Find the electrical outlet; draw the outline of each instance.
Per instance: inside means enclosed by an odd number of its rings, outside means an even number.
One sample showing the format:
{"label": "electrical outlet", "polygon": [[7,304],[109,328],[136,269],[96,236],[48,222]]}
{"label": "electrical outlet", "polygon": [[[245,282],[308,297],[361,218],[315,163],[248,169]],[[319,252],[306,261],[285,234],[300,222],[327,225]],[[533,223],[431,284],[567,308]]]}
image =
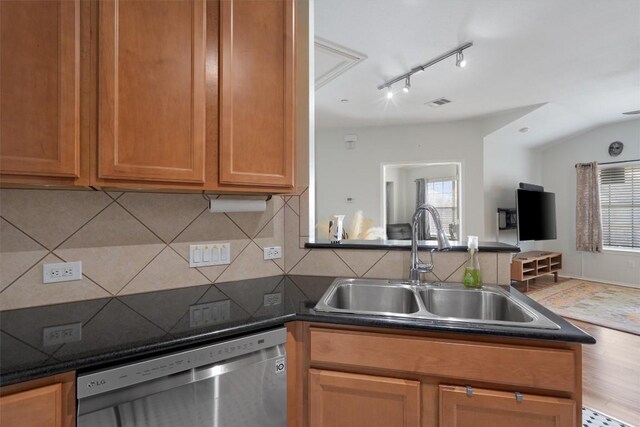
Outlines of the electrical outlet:
{"label": "electrical outlet", "polygon": [[266,247],[263,249],[264,253],[264,260],[277,259],[282,258],[282,248],[279,246],[275,246],[273,247]]}
{"label": "electrical outlet", "polygon": [[204,244],[190,245],[190,267],[200,267],[216,265],[229,264],[230,262],[230,243],[208,243]]}
{"label": "electrical outlet", "polygon": [[43,346],[50,346],[79,341],[81,340],[82,322],[43,328]]}
{"label": "electrical outlet", "polygon": [[43,283],[52,283],[81,280],[82,278],[82,261],[77,261],[75,262],[44,264],[43,267]]}
{"label": "electrical outlet", "polygon": [[265,307],[277,305],[280,305],[282,301],[282,294],[280,293],[273,293],[269,294],[265,294],[263,298],[263,304]]}

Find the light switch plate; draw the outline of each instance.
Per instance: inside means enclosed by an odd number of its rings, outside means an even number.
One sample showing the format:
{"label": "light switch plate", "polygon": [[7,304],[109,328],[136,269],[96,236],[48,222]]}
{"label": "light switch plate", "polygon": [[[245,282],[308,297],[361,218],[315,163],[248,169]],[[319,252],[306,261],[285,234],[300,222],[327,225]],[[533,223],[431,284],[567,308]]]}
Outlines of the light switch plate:
{"label": "light switch plate", "polygon": [[190,306],[190,326],[191,328],[222,323],[230,319],[230,300],[225,300],[200,304]]}
{"label": "light switch plate", "polygon": [[190,267],[200,267],[217,265],[230,264],[230,243],[226,243],[210,243],[190,245]]}

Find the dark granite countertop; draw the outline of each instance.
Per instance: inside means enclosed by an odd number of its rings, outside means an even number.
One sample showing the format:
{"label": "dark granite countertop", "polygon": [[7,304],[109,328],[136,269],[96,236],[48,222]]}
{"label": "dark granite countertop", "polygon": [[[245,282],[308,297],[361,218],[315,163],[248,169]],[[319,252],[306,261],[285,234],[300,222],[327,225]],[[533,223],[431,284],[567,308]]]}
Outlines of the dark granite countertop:
{"label": "dark granite countertop", "polygon": [[[512,288],[511,293],[548,317],[560,326],[560,330],[545,330],[436,321],[321,313],[314,311],[314,307],[334,278],[309,276],[276,276],[272,277],[202,286],[6,311],[0,312],[0,385],[6,385],[72,370],[87,371],[107,367],[240,335],[272,328],[294,320],[351,325],[408,329],[583,343],[595,343],[592,337]],[[206,326],[191,327],[190,306],[217,301],[228,301],[229,317],[224,321]],[[61,343],[59,335],[51,336],[51,327],[81,323],[81,334],[74,333],[69,342]],[[265,297],[269,294],[276,294],[275,298],[265,305]],[[52,343],[44,345],[46,331]]]}
{"label": "dark granite countertop", "polygon": [[[352,249],[371,249],[394,250],[411,250],[411,240],[343,240],[339,243],[332,243],[327,240],[315,240],[305,244],[305,248]],[[499,252],[518,253],[521,251],[519,247],[501,242],[487,242],[481,241],[478,248],[480,252]],[[464,252],[468,250],[467,242],[458,241],[450,241],[451,247],[448,251],[459,252]],[[418,244],[419,250],[424,250],[437,249],[437,242],[434,240],[421,240]]]}

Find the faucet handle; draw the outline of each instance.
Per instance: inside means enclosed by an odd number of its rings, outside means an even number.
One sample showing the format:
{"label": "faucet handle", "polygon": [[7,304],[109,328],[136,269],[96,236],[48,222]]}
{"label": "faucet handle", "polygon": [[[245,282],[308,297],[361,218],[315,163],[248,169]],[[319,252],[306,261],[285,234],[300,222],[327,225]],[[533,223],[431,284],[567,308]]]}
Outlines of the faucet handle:
{"label": "faucet handle", "polygon": [[430,261],[429,263],[425,263],[418,259],[418,262],[416,267],[417,271],[425,273],[429,273],[432,272],[434,266],[433,257],[433,253],[436,249],[433,249],[429,251],[430,257]]}
{"label": "faucet handle", "polygon": [[417,264],[416,269],[419,272],[424,273],[428,273],[432,271],[433,269],[433,263],[429,264],[421,263],[421,262]]}

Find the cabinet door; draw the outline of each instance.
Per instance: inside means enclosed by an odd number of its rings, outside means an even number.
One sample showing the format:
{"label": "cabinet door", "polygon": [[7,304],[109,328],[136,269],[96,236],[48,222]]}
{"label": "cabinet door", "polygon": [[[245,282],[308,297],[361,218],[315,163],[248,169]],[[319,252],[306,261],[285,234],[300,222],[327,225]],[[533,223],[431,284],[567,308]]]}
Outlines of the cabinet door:
{"label": "cabinet door", "polygon": [[407,427],[420,425],[420,384],[416,381],[322,370],[310,369],[309,374],[310,393],[309,398],[310,426],[315,427],[325,426],[376,427]]}
{"label": "cabinet door", "polygon": [[99,155],[98,174],[99,178],[141,181],[158,181],[184,183],[204,183],[205,147],[205,2],[201,0],[176,1],[172,0],[108,0],[99,2],[99,40],[98,151]]}
{"label": "cabinet door", "polygon": [[575,401],[568,399],[523,394],[521,401],[516,400],[514,393],[478,389],[474,388],[472,395],[468,396],[465,387],[453,386],[440,386],[440,427],[510,427],[514,426],[523,427],[574,427],[576,423],[576,408]]}
{"label": "cabinet door", "polygon": [[80,48],[80,0],[40,1],[17,1],[1,0],[0,5],[0,173],[12,175],[63,177],[75,178],[79,176],[79,76]]}
{"label": "cabinet door", "polygon": [[59,383],[0,397],[0,424],[4,427],[60,427],[62,424],[62,385]]}
{"label": "cabinet door", "polygon": [[294,0],[222,0],[220,20],[221,33],[220,116],[220,139],[219,180],[221,184],[260,186],[292,187],[294,172],[294,141],[295,127],[294,106],[295,96],[294,83]]}

